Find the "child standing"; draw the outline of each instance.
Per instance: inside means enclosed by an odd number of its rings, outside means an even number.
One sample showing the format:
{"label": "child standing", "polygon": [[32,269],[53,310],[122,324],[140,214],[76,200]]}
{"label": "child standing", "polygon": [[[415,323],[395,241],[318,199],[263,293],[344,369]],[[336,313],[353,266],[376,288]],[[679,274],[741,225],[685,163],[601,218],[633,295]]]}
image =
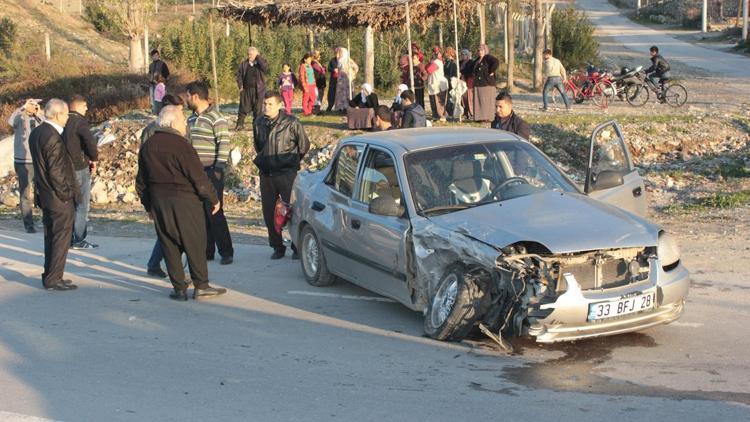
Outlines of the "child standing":
{"label": "child standing", "polygon": [[298,79],[301,85],[303,92],[302,107],[304,116],[310,116],[312,113],[316,97],[316,85],[314,73],[312,66],[313,57],[312,53],[306,53],[302,59],[299,68],[299,74]]}
{"label": "child standing", "polygon": [[292,115],[292,106],[295,84],[296,86],[296,80],[295,76],[291,71],[291,66],[286,62],[282,67],[282,72],[279,76],[278,83],[281,95],[284,102],[286,114]]}
{"label": "child standing", "polygon": [[154,100],[152,112],[154,115],[158,115],[160,113],[163,103],[163,99],[166,94],[166,90],[165,79],[160,73],[155,79],[156,83],[154,90]]}

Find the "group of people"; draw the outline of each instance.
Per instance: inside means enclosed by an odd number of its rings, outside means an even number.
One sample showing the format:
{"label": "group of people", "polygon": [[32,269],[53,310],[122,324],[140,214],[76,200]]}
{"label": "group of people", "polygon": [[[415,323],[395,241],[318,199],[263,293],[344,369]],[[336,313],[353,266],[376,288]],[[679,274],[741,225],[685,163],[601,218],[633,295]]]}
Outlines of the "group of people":
{"label": "group of people", "polygon": [[[470,118],[489,121],[492,128],[512,132],[527,140],[530,135],[529,125],[513,111],[513,98],[506,92],[497,93],[495,87],[496,60],[482,44],[475,59],[464,49],[460,63],[455,63],[455,50],[433,48],[431,61],[424,67],[422,52],[413,45],[413,68],[402,75],[420,80],[411,91],[405,83],[400,85],[391,106],[381,105],[371,86],[363,83],[359,93],[352,98],[350,81],[356,77],[357,68],[345,49],[338,48],[327,69],[322,68],[318,51],[304,55],[296,74],[289,78],[292,69],[286,64],[279,78],[278,91],[265,91],[268,63],[252,46],[236,77],[241,96],[237,127],[242,128],[247,115],[252,113],[253,139],[256,152],[254,163],[259,171],[262,208],[273,259],[283,259],[287,250],[275,219],[279,203],[288,204],[300,164],[311,146],[301,122],[291,114],[287,87],[303,80],[303,113],[311,114],[324,95],[326,69],[328,73],[329,109],[370,108],[374,110],[376,130],[425,127],[424,88],[426,83],[434,117],[440,119],[458,103],[448,102],[446,92],[459,80],[471,87],[460,100]],[[223,192],[230,149],[229,124],[216,104],[210,103],[208,85],[198,81],[190,83],[181,95],[166,94],[163,84],[169,74],[168,68],[154,49],[149,73],[152,86],[150,93],[157,119],[143,130],[136,187],[140,200],[154,223],[157,239],[147,266],[148,275],[170,279],[173,286],[172,299],[186,300],[189,283],[194,285],[193,298],[199,299],[221,295],[227,290],[210,286],[207,265],[219,251],[221,265],[233,264],[234,248],[224,211]],[[98,157],[97,142],[85,117],[88,107],[86,99],[76,95],[67,102],[52,98],[41,109],[40,100],[30,98],[10,116],[9,123],[15,131],[14,165],[19,185],[21,214],[26,231],[34,234],[33,205],[41,207],[44,230],[44,270],[41,281],[46,290],[74,290],[77,286],[62,276],[69,248],[88,249],[98,247],[86,240],[92,176],[96,173]],[[545,79],[543,102],[546,110],[548,90],[559,89],[567,108],[569,103],[562,88],[566,75],[563,65],[546,49],[543,68]],[[669,66],[656,47],[651,47],[652,65],[648,72],[663,80],[669,77]],[[191,278],[186,280],[181,255],[186,255]],[[189,106],[192,113],[186,120],[183,108]],[[291,245],[293,259],[299,259],[295,245]],[[167,273],[160,268],[162,259],[166,262]],[[33,182],[35,196],[30,195]]]}
{"label": "group of people", "polygon": [[[193,299],[201,299],[223,295],[227,290],[212,287],[209,282],[207,261],[215,259],[217,250],[223,265],[233,264],[234,250],[224,211],[223,195],[226,166],[229,158],[229,124],[216,105],[209,102],[209,89],[205,83],[198,81],[189,84],[181,95],[166,94],[160,100],[160,109],[156,120],[143,129],[136,186],[136,191],[155,228],[157,239],[147,266],[148,275],[169,279],[174,287],[169,298],[185,301],[190,283],[194,284]],[[41,285],[50,291],[75,290],[77,286],[63,276],[69,248],[92,248],[97,246],[86,242],[86,226],[92,174],[96,172],[97,143],[85,118],[87,103],[83,97],[75,96],[67,102],[54,98],[47,101],[42,110],[39,100],[29,99],[11,117],[10,123],[15,129],[15,168],[18,176],[23,223],[29,233],[35,232],[30,189],[33,182],[35,203],[41,209],[44,228],[44,269]],[[310,143],[299,120],[292,115],[281,112],[284,102],[280,93],[274,91],[263,94],[261,114],[253,119],[254,144],[257,154],[254,163],[259,169],[262,206],[270,245],[274,249],[270,259],[282,259],[286,252],[282,236],[275,226],[274,217],[277,201],[289,202],[293,183]],[[190,275],[186,279],[182,261],[183,253],[186,257]],[[186,104],[193,113],[187,119],[183,110]],[[296,248],[292,244],[293,258],[298,259]],[[161,267],[162,259],[166,264],[166,274]]]}
{"label": "group of people", "polygon": [[23,105],[12,114],[8,122],[14,130],[14,165],[19,185],[21,215],[27,233],[36,233],[33,216],[33,206],[41,207],[44,230],[45,263],[42,278],[43,286],[50,290],[74,290],[76,286],[63,278],[63,269],[69,248],[80,249],[91,249],[99,246],[86,241],[92,176],[96,171],[98,158],[97,143],[84,116],[89,108],[87,102],[82,96],[73,96],[68,103],[58,99],[49,100],[42,111],[40,100],[27,99]]}

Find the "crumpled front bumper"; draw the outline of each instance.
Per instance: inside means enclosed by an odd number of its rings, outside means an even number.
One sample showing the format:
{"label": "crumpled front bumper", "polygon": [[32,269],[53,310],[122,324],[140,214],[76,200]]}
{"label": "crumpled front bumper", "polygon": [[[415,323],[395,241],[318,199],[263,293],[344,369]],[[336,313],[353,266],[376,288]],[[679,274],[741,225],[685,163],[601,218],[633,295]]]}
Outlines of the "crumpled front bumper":
{"label": "crumpled front bumper", "polygon": [[[576,340],[643,330],[650,327],[671,322],[679,318],[682,314],[689,287],[689,272],[680,262],[672,271],[664,271],[657,260],[653,260],[648,279],[638,283],[611,289],[582,291],[578,285],[569,285],[567,291],[558,297],[554,303],[542,305],[542,309],[554,309],[547,317],[536,321],[529,328],[529,335],[534,336],[537,342],[547,343]],[[614,318],[588,322],[587,317],[590,304],[610,300],[616,300],[630,295],[648,292],[656,290],[656,307],[651,310]]]}

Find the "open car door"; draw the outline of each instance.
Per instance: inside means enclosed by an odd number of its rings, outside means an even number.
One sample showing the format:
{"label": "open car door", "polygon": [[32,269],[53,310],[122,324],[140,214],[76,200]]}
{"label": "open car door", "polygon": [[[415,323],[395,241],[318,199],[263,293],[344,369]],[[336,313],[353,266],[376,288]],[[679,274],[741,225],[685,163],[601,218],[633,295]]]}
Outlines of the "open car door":
{"label": "open car door", "polygon": [[645,216],[647,208],[647,202],[644,182],[633,165],[632,159],[619,126],[616,121],[609,121],[596,127],[591,136],[590,152],[586,174],[585,193],[593,198],[612,204],[640,216]]}

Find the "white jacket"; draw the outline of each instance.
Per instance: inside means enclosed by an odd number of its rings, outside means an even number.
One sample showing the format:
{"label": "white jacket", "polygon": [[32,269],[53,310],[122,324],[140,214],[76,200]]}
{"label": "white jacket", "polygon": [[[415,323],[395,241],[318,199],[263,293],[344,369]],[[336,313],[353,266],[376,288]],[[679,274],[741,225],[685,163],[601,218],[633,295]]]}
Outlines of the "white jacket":
{"label": "white jacket", "polygon": [[449,87],[448,82],[444,74],[444,66],[442,60],[436,59],[432,62],[437,65],[437,69],[433,73],[428,76],[426,89],[427,88],[428,95],[436,95],[444,91],[447,91]]}

